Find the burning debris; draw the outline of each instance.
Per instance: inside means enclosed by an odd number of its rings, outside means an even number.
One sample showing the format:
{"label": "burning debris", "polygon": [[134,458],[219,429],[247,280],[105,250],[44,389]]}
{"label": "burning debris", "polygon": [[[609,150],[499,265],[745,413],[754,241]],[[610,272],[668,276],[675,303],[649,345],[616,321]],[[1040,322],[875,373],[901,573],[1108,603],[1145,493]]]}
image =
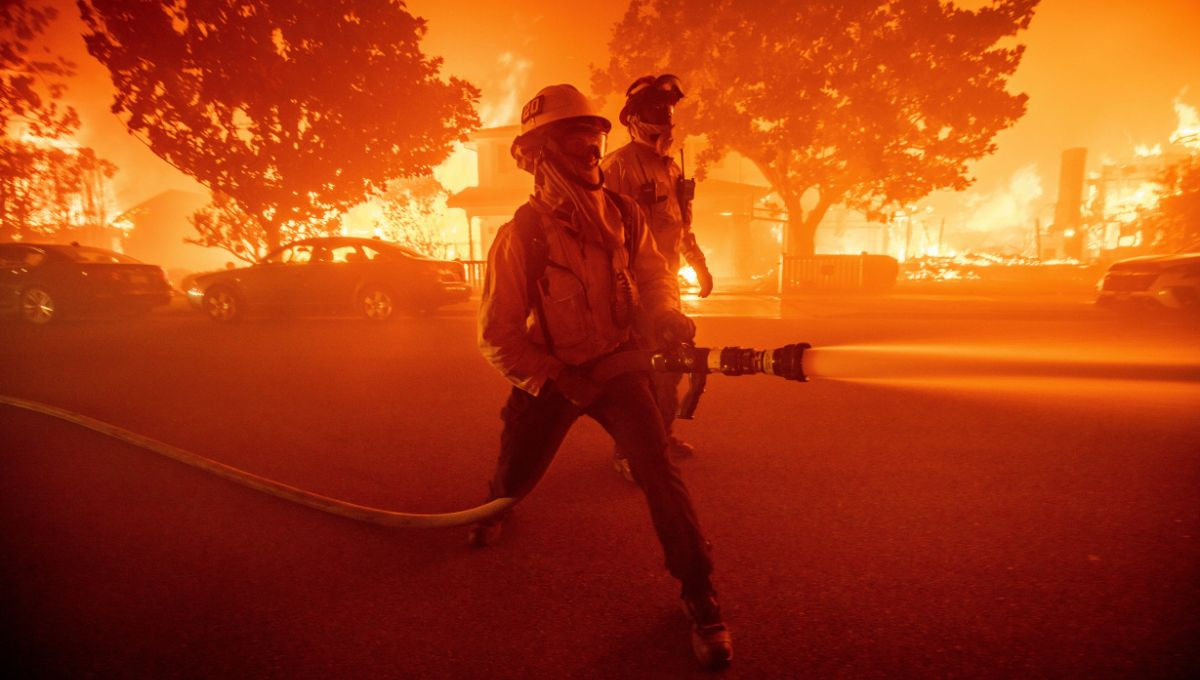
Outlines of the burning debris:
{"label": "burning debris", "polygon": [[1071,258],[1043,260],[1021,255],[1006,256],[987,253],[968,252],[949,256],[928,256],[909,259],[902,264],[901,277],[906,282],[992,282],[1030,278],[1045,279],[1052,271],[1076,273],[1081,276],[1091,277],[1092,270],[1078,260]]}
{"label": "burning debris", "polygon": [[1099,171],[1089,173],[1083,207],[1084,228],[1089,255],[1102,257],[1107,251],[1147,251],[1180,246],[1151,219],[1171,190],[1164,182],[1171,169],[1194,158],[1200,150],[1200,117],[1195,109],[1178,98],[1173,102],[1179,125],[1168,137],[1169,145],[1165,147],[1160,143],[1135,145],[1132,158],[1122,161],[1106,158]]}

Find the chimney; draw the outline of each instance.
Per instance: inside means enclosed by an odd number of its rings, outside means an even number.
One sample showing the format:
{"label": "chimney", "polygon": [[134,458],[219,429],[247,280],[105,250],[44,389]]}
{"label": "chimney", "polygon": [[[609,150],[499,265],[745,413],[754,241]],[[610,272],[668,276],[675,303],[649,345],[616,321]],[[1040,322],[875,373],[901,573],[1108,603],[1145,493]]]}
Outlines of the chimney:
{"label": "chimney", "polygon": [[1064,245],[1064,254],[1079,259],[1083,251],[1082,205],[1087,149],[1080,147],[1063,150],[1061,160],[1058,193],[1053,230],[1062,236]]}

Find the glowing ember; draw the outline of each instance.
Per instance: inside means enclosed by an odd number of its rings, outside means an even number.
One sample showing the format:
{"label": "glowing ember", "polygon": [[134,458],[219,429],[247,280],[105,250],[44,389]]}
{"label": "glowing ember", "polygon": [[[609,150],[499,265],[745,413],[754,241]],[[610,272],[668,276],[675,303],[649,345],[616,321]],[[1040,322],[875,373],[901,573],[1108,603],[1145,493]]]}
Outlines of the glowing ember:
{"label": "glowing ember", "polygon": [[1008,272],[1031,271],[1038,269],[1045,271],[1051,268],[1067,266],[1076,268],[1082,263],[1070,258],[1043,260],[1022,256],[1003,256],[987,253],[968,252],[944,257],[923,257],[911,258],[903,263],[901,275],[904,280],[917,282],[978,281],[989,277],[988,270],[994,270],[991,276],[995,276],[997,272]]}

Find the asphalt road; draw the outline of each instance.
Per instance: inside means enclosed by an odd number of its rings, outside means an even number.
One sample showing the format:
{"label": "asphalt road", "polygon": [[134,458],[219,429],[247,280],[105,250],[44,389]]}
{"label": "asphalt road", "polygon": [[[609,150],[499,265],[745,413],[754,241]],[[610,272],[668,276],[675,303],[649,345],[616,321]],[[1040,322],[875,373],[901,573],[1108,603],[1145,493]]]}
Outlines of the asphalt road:
{"label": "asphalt road", "polygon": [[[1200,324],[1168,317],[1112,317],[1074,298],[892,296],[884,298],[722,298],[688,304],[700,317],[700,344],[766,347],[804,340],[825,351],[821,378],[804,385],[766,377],[712,378],[696,419],[678,429],[699,451],[681,466],[715,550],[717,583],[737,649],[728,677],[1198,677],[1200,658]],[[576,426],[544,481],[519,508],[499,547],[471,552],[461,530],[392,530],[352,523],[284,503],[71,425],[0,406],[0,593],[6,665],[23,677],[468,677],[517,678],[700,677],[689,652],[686,626],[639,492],[610,470],[606,435],[591,421]],[[178,308],[133,321],[97,319],[39,329],[0,324],[0,392],[65,407],[277,480],[362,504],[416,512],[456,510],[480,502],[494,459],[506,384],[475,350],[473,306],[461,305],[430,318],[406,318],[382,327],[351,319],[260,320],[224,328]]]}

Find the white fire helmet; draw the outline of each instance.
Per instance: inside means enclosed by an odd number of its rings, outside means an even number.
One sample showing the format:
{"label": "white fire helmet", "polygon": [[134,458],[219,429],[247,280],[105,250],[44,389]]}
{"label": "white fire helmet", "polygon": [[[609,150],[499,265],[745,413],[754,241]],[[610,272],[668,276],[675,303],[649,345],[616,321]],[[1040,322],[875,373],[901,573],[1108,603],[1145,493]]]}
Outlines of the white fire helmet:
{"label": "white fire helmet", "polygon": [[596,123],[607,134],[611,129],[611,122],[596,112],[587,99],[578,89],[569,84],[559,84],[542,88],[521,110],[521,130],[519,135],[515,138],[511,150],[512,154],[516,159],[518,147],[531,139],[534,133],[541,131],[550,124],[571,119],[588,119]]}

